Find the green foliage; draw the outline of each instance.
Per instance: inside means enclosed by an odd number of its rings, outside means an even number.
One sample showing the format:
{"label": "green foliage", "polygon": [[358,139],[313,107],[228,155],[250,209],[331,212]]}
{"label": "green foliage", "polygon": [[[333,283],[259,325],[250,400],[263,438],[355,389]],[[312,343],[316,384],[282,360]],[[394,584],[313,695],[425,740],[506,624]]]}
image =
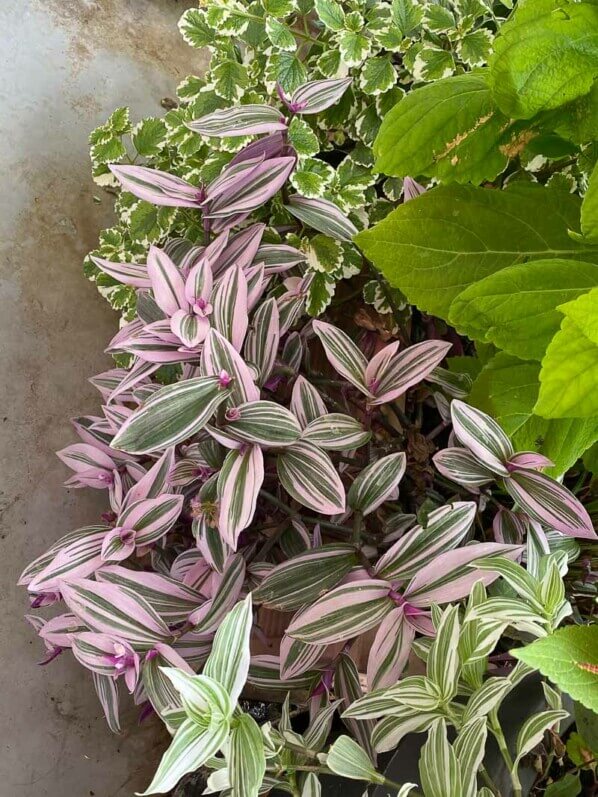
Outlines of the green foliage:
{"label": "green foliage", "polygon": [[557,630],[551,635],[535,641],[525,647],[511,651],[516,658],[538,669],[572,697],[594,712],[598,712],[598,627],[594,626],[570,626]]}

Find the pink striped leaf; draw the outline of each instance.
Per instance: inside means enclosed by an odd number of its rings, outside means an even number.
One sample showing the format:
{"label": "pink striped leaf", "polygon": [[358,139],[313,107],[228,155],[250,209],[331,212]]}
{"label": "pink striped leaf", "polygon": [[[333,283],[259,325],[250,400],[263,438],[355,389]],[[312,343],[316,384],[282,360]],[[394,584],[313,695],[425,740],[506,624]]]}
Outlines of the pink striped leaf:
{"label": "pink striped leaf", "polygon": [[402,452],[387,455],[369,465],[361,471],[351,486],[347,495],[349,506],[355,511],[359,511],[363,515],[367,515],[374,511],[391,496],[397,487],[405,472],[406,466],[406,455]]}
{"label": "pink striped leaf", "polygon": [[333,105],[337,102],[351,84],[353,78],[348,78],[316,80],[304,84],[295,90],[288,106],[295,112],[303,115],[319,113]]}
{"label": "pink striped leaf", "polygon": [[202,369],[206,375],[218,377],[223,371],[231,378],[231,382],[227,390],[230,392],[230,406],[236,406],[251,401],[259,400],[260,396],[259,390],[254,381],[253,374],[232,344],[216,330],[212,329],[206,339],[202,356]]}
{"label": "pink striped leaf", "polygon": [[[533,535],[533,529],[527,515],[501,508],[495,515],[493,520],[492,527],[493,532],[496,542],[512,544],[520,544],[527,534]],[[547,544],[545,549],[542,555],[547,555],[549,551]],[[544,532],[540,529],[541,536],[544,537]]]}
{"label": "pink striped leaf", "polygon": [[188,310],[188,304],[185,294],[185,282],[179,269],[167,254],[157,247],[152,245],[149,250],[147,261],[147,270],[151,283],[153,293],[156,303],[168,316],[172,316],[177,310]]}
{"label": "pink striped leaf", "polygon": [[336,239],[351,242],[358,230],[336,205],[328,200],[309,198],[297,195],[293,195],[285,206],[288,211],[307,226]]}
{"label": "pink striped leaf", "polygon": [[332,515],[345,512],[345,491],[341,480],[332,462],[327,454],[312,443],[301,440],[279,453],[277,460],[277,471],[281,484],[287,492],[304,506],[327,515]]}
{"label": "pink striped leaf", "polygon": [[432,340],[413,345],[401,352],[397,353],[399,342],[391,343],[375,355],[367,366],[365,374],[365,383],[374,398],[369,403],[373,405],[388,403],[402,395],[411,387],[424,380],[444,358],[453,344],[437,340]]}
{"label": "pink striped leaf", "polygon": [[179,338],[184,347],[188,349],[196,349],[205,338],[210,326],[208,319],[200,316],[194,313],[189,313],[184,310],[178,310],[173,315],[170,321],[170,327],[174,335]]}
{"label": "pink striped leaf", "polygon": [[454,400],[451,404],[451,414],[454,433],[461,444],[468,448],[481,464],[496,474],[507,476],[509,471],[505,464],[514,454],[514,449],[508,437],[494,420],[485,413],[458,400]]}
{"label": "pink striped leaf", "polygon": [[297,418],[303,430],[312,422],[323,416],[327,415],[328,411],[324,402],[318,390],[300,374],[295,381],[293,388],[291,400],[291,410]]}
{"label": "pink striped leaf", "polygon": [[[264,223],[257,223],[251,225],[230,237],[225,248],[212,263],[212,269],[215,279],[225,273],[230,267],[235,265],[245,269],[256,259],[265,227]],[[261,258],[257,258],[257,262],[262,262]]]}
{"label": "pink striped leaf", "polygon": [[545,474],[529,470],[520,470],[512,473],[510,478],[504,479],[504,486],[514,500],[535,520],[544,526],[570,536],[593,539],[597,536],[590,517],[584,507],[568,489]]}
{"label": "pink striped leaf", "polygon": [[312,323],[314,331],[320,340],[327,358],[335,370],[363,393],[368,394],[368,390],[366,386],[366,373],[367,361],[364,355],[344,332],[330,324],[315,319]]}
{"label": "pink striped leaf", "polygon": [[554,464],[548,457],[533,451],[516,452],[509,460],[508,465],[513,469],[530,469],[537,470],[549,467],[553,467]]}
{"label": "pink striped leaf", "polygon": [[265,447],[284,447],[295,443],[301,435],[301,429],[295,416],[283,406],[271,401],[262,400],[246,403],[227,411],[225,431],[241,441]]}
{"label": "pink striped leaf", "polygon": [[264,204],[282,188],[295,166],[296,158],[286,156],[273,158],[260,162],[247,161],[233,166],[229,164],[219,178],[207,188],[207,217],[213,219],[230,217],[240,214],[245,217],[251,212]]}
{"label": "pink striped leaf", "polygon": [[360,422],[349,416],[339,413],[330,413],[312,421],[307,425],[302,435],[302,439],[313,443],[322,449],[342,451],[354,450],[366,444],[371,439],[371,433],[365,430]]}
{"label": "pink striped leaf", "polygon": [[146,167],[109,164],[110,170],[121,184],[122,188],[138,197],[155,205],[174,207],[186,207],[197,208],[201,201],[199,189],[179,178],[168,173]]}
{"label": "pink striped leaf", "polygon": [[72,652],[77,660],[88,669],[98,674],[115,678],[123,673],[129,692],[133,692],[137,683],[140,672],[140,660],[138,655],[126,641],[107,634],[90,632],[83,632],[74,636],[72,642]]}
{"label": "pink striped leaf", "polygon": [[245,341],[244,352],[245,359],[257,368],[259,375],[258,383],[263,386],[268,379],[274,366],[280,341],[280,331],[278,307],[274,298],[270,298],[260,304],[254,315]]}
{"label": "pink striped leaf", "polygon": [[259,247],[255,256],[256,261],[264,264],[265,274],[267,276],[278,273],[284,273],[293,266],[305,261],[306,257],[304,253],[293,247],[283,244],[264,244]]}
{"label": "pink striped leaf", "polygon": [[116,584],[100,583],[85,579],[76,579],[68,583],[60,582],[60,591],[67,606],[77,616],[93,631],[115,635],[127,641],[137,650],[149,649],[155,642],[167,642],[173,637],[167,626],[145,599],[134,591]]}
{"label": "pink striped leaf", "polygon": [[40,593],[58,590],[59,582],[90,576],[102,563],[101,551],[104,539],[108,530],[108,526],[92,526],[74,532],[70,540],[59,548],[55,550],[55,554],[42,570],[33,577],[28,586],[29,592]]}
{"label": "pink striped leaf", "polygon": [[122,379],[117,387],[112,391],[108,397],[108,402],[114,402],[119,396],[123,402],[129,399],[129,392],[137,385],[146,381],[149,376],[159,367],[155,364],[142,361],[144,360],[136,359],[132,367]]}
{"label": "pink striped leaf", "polygon": [[523,550],[521,546],[506,545],[495,543],[476,543],[459,549],[451,550],[441,554],[418,571],[409,584],[404,594],[405,601],[416,607],[427,607],[435,603],[442,604],[459,600],[469,594],[470,589],[477,581],[481,581],[486,585],[492,583],[498,576],[498,572],[475,570],[469,565],[477,559],[502,555],[514,560],[518,558]]}
{"label": "pink striped leaf", "polygon": [[287,122],[278,110],[272,106],[255,104],[239,105],[230,108],[217,110],[198,119],[185,124],[188,128],[202,135],[212,137],[233,137],[275,132],[287,129]]}
{"label": "pink striped leaf", "polygon": [[269,573],[254,594],[254,598],[257,603],[262,603],[271,608],[286,611],[293,610],[313,601],[325,592],[338,584],[341,580],[358,562],[354,547],[346,544],[331,544],[312,549],[277,566]]}
{"label": "pink striped leaf", "polygon": [[28,564],[21,574],[18,581],[18,585],[28,585],[53,561],[58,553],[63,550],[78,542],[83,541],[97,533],[101,532],[105,533],[108,527],[104,525],[85,527],[71,531],[61,537],[45,552]]}
{"label": "pink striped leaf", "polygon": [[287,336],[282,349],[281,358],[282,362],[294,371],[298,371],[303,357],[304,349],[304,344],[301,335],[297,332],[290,332]]}
{"label": "pink striped leaf", "polygon": [[247,282],[242,269],[237,266],[229,269],[218,283],[212,294],[213,312],[211,318],[211,323],[216,330],[233,345],[236,350],[240,351],[246,334],[248,323],[248,301]]}
{"label": "pink striped leaf", "polygon": [[326,646],[309,644],[293,638],[285,634],[282,639],[280,645],[280,678],[284,681],[292,680],[312,670],[319,661],[326,650]]}
{"label": "pink striped leaf", "polygon": [[164,451],[164,452],[146,473],[128,492],[126,497],[125,506],[133,502],[146,498],[153,498],[157,497],[166,491],[170,485],[170,475],[175,463],[175,449],[172,445]]}
{"label": "pink striped leaf", "polygon": [[[142,331],[122,341],[116,346],[110,346],[105,350],[109,353],[127,352],[135,355],[146,362],[159,364],[184,362],[190,359],[190,353],[186,350],[181,351],[181,341],[173,335],[173,340],[168,343],[149,330],[149,326]],[[170,331],[170,322],[166,323],[169,331]]]}
{"label": "pink striped leaf", "polygon": [[233,164],[241,163],[246,160],[267,159],[283,155],[288,149],[288,144],[282,131],[278,131],[267,135],[243,147],[234,157],[230,163]]}
{"label": "pink striped leaf", "polygon": [[131,570],[121,566],[115,565],[101,568],[96,574],[96,580],[101,583],[109,583],[123,586],[135,591],[144,598],[161,618],[171,625],[186,621],[190,613],[196,609],[205,602],[205,597],[197,591],[186,586],[181,582],[163,574]]}
{"label": "pink striped leaf", "polygon": [[105,474],[110,474],[115,468],[115,464],[109,455],[95,446],[85,443],[75,443],[57,452],[59,459],[76,473],[87,473],[90,471],[96,471],[101,485],[104,487],[108,486],[106,478],[101,478]]}
{"label": "pink striped leaf", "polygon": [[415,630],[410,624],[405,622],[403,607],[395,607],[382,621],[370,649],[367,665],[367,681],[369,689],[373,690],[391,686],[397,682],[407,663],[411,649],[411,645],[415,636]]}
{"label": "pink striped leaf", "polygon": [[[86,626],[83,625],[76,616],[71,613],[65,613],[54,617],[46,621],[36,616],[35,619],[42,623],[38,631],[40,638],[50,645],[66,648],[71,647],[73,635],[87,630]],[[30,622],[32,621],[32,616],[25,616]]]}
{"label": "pink striped leaf", "polygon": [[128,505],[126,509],[120,514],[117,520],[117,525],[135,530],[135,542],[137,546],[153,544],[170,530],[178,518],[182,509],[184,497],[181,495],[163,494],[155,498],[142,499]]}
{"label": "pink striped leaf", "polygon": [[461,544],[472,527],[477,508],[475,502],[456,502],[430,512],[425,526],[417,525],[405,534],[380,558],[375,567],[376,576],[392,581],[400,581],[414,575],[434,557]]}
{"label": "pink striped leaf", "polygon": [[164,449],[181,442],[195,434],[206,425],[219,405],[228,398],[231,393],[230,389],[223,384],[219,376],[205,376],[176,383],[162,388],[150,397],[142,408],[136,411],[125,423],[112,442],[114,448],[137,454],[145,454]]}
{"label": "pink striped leaf", "polygon": [[117,734],[121,732],[119,713],[119,708],[118,689],[116,681],[111,677],[92,672],[93,683],[105,717],[109,728],[111,732]]}
{"label": "pink striped leaf", "polygon": [[217,488],[219,503],[219,514],[218,527],[224,540],[232,549],[236,551],[239,534],[250,525],[254,515],[258,496],[264,477],[264,460],[262,451],[256,444],[236,450],[231,450],[227,456],[218,477]]}
{"label": "pink striped leaf", "polygon": [[125,262],[121,263],[115,263],[102,258],[90,255],[90,260],[103,272],[107,274],[123,284],[143,289],[151,287],[151,282],[148,275],[147,266],[142,264]]}
{"label": "pink striped leaf", "polygon": [[445,477],[474,491],[479,487],[493,481],[495,477],[493,471],[487,468],[466,448],[451,447],[438,451],[433,457],[434,464],[439,472]]}
{"label": "pink striped leaf", "polygon": [[395,606],[389,595],[390,583],[382,580],[364,579],[339,586],[333,589],[293,620],[287,630],[287,635],[312,644],[331,644],[352,638],[376,626]]}
{"label": "pink striped leaf", "polygon": [[247,281],[247,312],[250,313],[262,297],[272,277],[265,278],[264,264],[258,263],[245,269],[244,273]]}
{"label": "pink striped leaf", "polygon": [[236,603],[242,590],[245,578],[245,562],[241,554],[233,554],[226,562],[220,582],[212,598],[201,607],[190,614],[189,621],[193,626],[193,634],[200,635],[213,634],[220,625],[224,618]]}

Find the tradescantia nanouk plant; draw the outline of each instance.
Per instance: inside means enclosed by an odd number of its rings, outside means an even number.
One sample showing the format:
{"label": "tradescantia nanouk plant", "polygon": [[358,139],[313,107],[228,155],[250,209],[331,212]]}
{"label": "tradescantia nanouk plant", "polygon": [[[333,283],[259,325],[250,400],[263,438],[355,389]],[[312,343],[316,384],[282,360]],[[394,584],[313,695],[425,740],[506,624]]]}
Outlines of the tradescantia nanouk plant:
{"label": "tradescantia nanouk plant", "polygon": [[[90,672],[110,728],[119,732],[119,680],[144,712],[156,711],[174,738],[146,794],[168,792],[188,771],[212,769],[207,791],[250,797],[277,787],[303,797],[320,795],[319,774],[335,774],[388,786],[404,796],[416,787],[391,782],[376,769],[376,753],[394,749],[408,732],[429,731],[419,766],[425,797],[496,794],[492,783],[477,790],[488,732],[496,737],[518,795],[518,763],[564,715],[556,689],[545,686],[549,710],[523,724],[514,759],[506,746],[497,713],[500,702],[532,669],[500,652],[531,638],[548,639],[577,606],[565,593],[563,578],[582,546],[597,538],[590,515],[573,492],[544,472],[553,463],[535,451],[520,451],[492,417],[464,402],[471,382],[450,363],[463,344],[453,332],[403,310],[351,241],[379,203],[364,142],[352,144],[324,191],[308,191],[310,170],[320,173],[301,147],[326,140],[334,111],[367,91],[369,76],[377,66],[403,71],[387,52],[371,57],[359,77],[348,46],[357,37],[358,3],[298,3],[216,4],[184,17],[186,36],[219,30],[211,76],[217,98],[232,84],[222,63],[235,61],[227,38],[245,33],[262,18],[274,49],[261,65],[268,101],[247,89],[239,106],[214,101],[207,82],[180,115],[179,159],[172,158],[173,138],[153,148],[146,166],[97,158],[96,175],[118,181],[122,214],[142,212],[160,228],[137,246],[102,246],[91,258],[100,282],[123,291],[124,322],[108,347],[118,366],[91,379],[102,396],[101,414],[74,419],[80,440],[58,453],[72,473],[66,485],[106,491],[107,508],[96,524],[67,533],[20,575],[35,609],[61,603],[63,611],[48,621],[33,613],[28,618],[47,648],[45,664],[68,650]],[[476,19],[490,13],[482,3],[465,9],[392,2],[377,21],[367,6],[367,48],[401,52],[406,37],[417,50],[414,77],[428,79],[420,62],[459,57],[475,44]],[[293,54],[287,33],[308,45],[317,30],[324,30],[321,46],[337,45],[345,66],[311,80],[270,79]],[[260,726],[238,703],[245,683],[283,704],[277,724]],[[350,303],[368,284],[374,282],[382,314],[364,315]],[[395,49],[385,27],[385,12],[408,25]],[[352,205],[338,175],[347,162],[346,184],[368,185]],[[403,205],[422,195],[423,185],[405,177]],[[310,716],[301,734],[292,723],[291,702]],[[449,16],[460,19],[459,34],[442,39]],[[336,715],[351,735],[330,736]],[[417,656],[427,667],[426,676],[411,673]],[[277,620],[279,632],[268,637],[269,618]],[[447,725],[458,735],[449,743]]]}

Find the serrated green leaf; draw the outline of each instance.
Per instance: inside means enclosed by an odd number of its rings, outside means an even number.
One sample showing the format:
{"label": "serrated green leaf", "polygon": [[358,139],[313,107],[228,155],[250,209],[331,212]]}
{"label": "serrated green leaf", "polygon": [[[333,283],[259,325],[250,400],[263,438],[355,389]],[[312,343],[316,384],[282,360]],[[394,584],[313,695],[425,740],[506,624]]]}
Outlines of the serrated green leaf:
{"label": "serrated green leaf", "polygon": [[524,647],[513,650],[512,655],[537,669],[573,698],[594,712],[598,712],[598,626],[570,626],[559,629],[549,636],[539,639]]}
{"label": "serrated green leaf", "polygon": [[397,76],[389,56],[378,56],[380,57],[369,58],[362,67],[359,80],[359,86],[364,93],[372,95],[378,95],[386,92],[394,86]]}
{"label": "serrated green leaf", "polygon": [[291,94],[305,82],[307,78],[307,73],[304,65],[300,59],[293,53],[286,52],[282,51],[274,55],[271,60],[271,65],[276,79],[287,94]]}
{"label": "serrated green leaf", "polygon": [[412,72],[415,80],[430,81],[437,80],[448,77],[454,73],[455,69],[455,63],[451,52],[429,44],[425,44],[418,52],[414,59]]}
{"label": "serrated green leaf", "polygon": [[509,158],[499,146],[508,121],[496,107],[483,76],[479,74],[468,74],[448,78],[411,92],[394,107],[385,117],[375,142],[376,168],[386,174],[395,176],[422,175],[460,182],[480,183],[492,179],[506,167]]}
{"label": "serrated green leaf", "polygon": [[567,230],[574,225],[579,213],[579,199],[571,195],[527,183],[517,183],[502,191],[454,185],[437,187],[400,206],[374,227],[358,234],[354,240],[394,287],[399,288],[418,308],[447,319],[452,300],[469,285],[525,258],[532,260],[544,259],[558,253],[560,257],[595,262],[598,258],[598,251],[570,239]]}
{"label": "serrated green leaf", "polygon": [[331,166],[318,159],[312,158],[307,158],[301,162],[299,166],[292,174],[290,178],[291,185],[297,189],[298,193],[305,197],[311,198],[322,197],[330,184],[334,178],[335,174]]}
{"label": "serrated green leaf", "polygon": [[161,119],[155,118],[147,118],[134,127],[132,135],[132,141],[138,153],[143,156],[149,156],[158,155],[166,137],[167,130],[165,122]]}
{"label": "serrated green leaf", "polygon": [[424,9],[421,5],[413,0],[392,0],[392,18],[394,23],[404,38],[412,35],[421,23]]}
{"label": "serrated green leaf", "polygon": [[349,67],[356,67],[360,66],[367,56],[370,50],[370,41],[366,36],[361,33],[350,31],[343,31],[338,38],[338,44],[342,61]]}
{"label": "serrated green leaf", "polygon": [[213,45],[217,34],[207,23],[205,12],[203,9],[195,8],[189,8],[183,14],[178,24],[179,28],[184,40],[193,47],[200,48]]}
{"label": "serrated green leaf", "polygon": [[328,306],[334,296],[336,288],[336,279],[323,272],[319,272],[314,274],[308,288],[306,300],[306,312],[312,317],[318,317]]}
{"label": "serrated green leaf", "polygon": [[504,25],[494,44],[494,55],[491,61],[491,84],[496,101],[503,112],[513,118],[528,119],[540,112],[556,108],[584,95],[591,89],[594,79],[598,74],[598,8],[591,2],[570,3],[564,8],[556,8],[553,0],[537,0],[537,2],[519,5],[510,20]]}
{"label": "serrated green leaf", "polygon": [[319,18],[329,30],[336,31],[340,31],[344,29],[345,14],[340,3],[335,0],[315,0],[315,9]]}
{"label": "serrated green leaf", "polygon": [[299,156],[312,156],[317,154],[320,149],[318,138],[308,123],[296,115],[291,121],[288,130],[288,139],[290,144],[297,152]]}
{"label": "serrated green leaf", "polygon": [[481,28],[477,30],[469,33],[461,39],[456,48],[458,56],[464,63],[473,68],[483,66],[488,60],[492,49],[493,37],[491,32],[485,28]]}
{"label": "serrated green leaf", "polygon": [[291,30],[288,26],[281,22],[273,16],[267,16],[265,25],[267,35],[271,43],[276,47],[282,50],[291,52],[296,50],[297,46],[295,38]]}
{"label": "serrated green leaf", "polygon": [[218,96],[228,101],[239,101],[243,95],[248,84],[248,78],[246,68],[241,64],[236,61],[230,60],[224,60],[217,64],[211,72],[214,82],[214,88]]}

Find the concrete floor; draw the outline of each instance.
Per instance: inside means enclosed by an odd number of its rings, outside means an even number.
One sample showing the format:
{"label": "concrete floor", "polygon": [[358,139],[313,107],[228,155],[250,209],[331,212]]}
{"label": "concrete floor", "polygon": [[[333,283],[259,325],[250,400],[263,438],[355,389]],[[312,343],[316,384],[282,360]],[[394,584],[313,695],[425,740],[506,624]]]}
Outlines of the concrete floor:
{"label": "concrete floor", "polygon": [[110,198],[97,205],[92,198],[97,191],[89,176],[87,136],[116,106],[130,104],[133,117],[161,113],[160,98],[171,95],[184,74],[200,71],[204,58],[184,44],[175,26],[179,15],[191,2],[171,0],[0,0],[0,33],[3,63],[0,90],[1,191],[0,196],[0,465],[0,797],[127,797],[146,785],[164,743],[158,723],[136,727],[134,714],[128,717],[128,731],[114,738],[106,728],[89,675],[66,654],[44,669],[35,665],[43,653],[39,642],[22,617],[27,608],[26,592],[13,586],[24,565],[68,530],[95,522],[104,502],[95,491],[66,491],[61,485],[67,473],[53,452],[74,440],[68,418],[97,409],[98,395],[85,379],[110,365],[102,350],[116,328],[116,317],[81,273],[82,256],[94,246],[99,230],[111,222]]}

